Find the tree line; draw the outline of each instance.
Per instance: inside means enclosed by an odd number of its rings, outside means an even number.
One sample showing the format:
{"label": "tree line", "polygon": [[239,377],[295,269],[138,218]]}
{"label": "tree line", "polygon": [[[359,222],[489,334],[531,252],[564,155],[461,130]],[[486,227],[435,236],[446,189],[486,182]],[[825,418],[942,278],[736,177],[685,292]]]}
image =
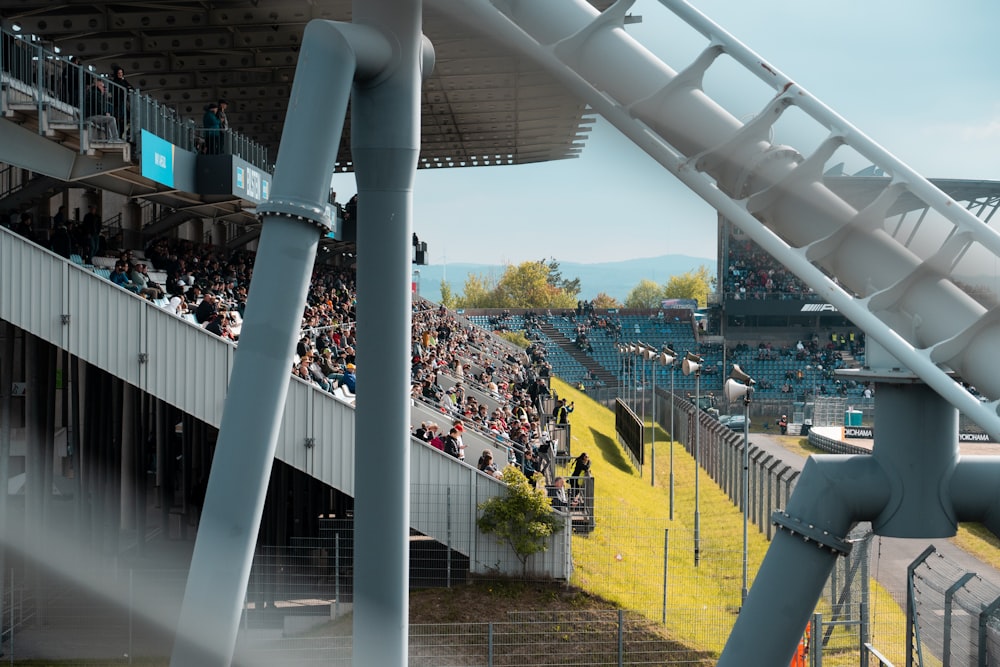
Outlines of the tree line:
{"label": "tree line", "polygon": [[[462,294],[456,294],[443,279],[440,286],[442,304],[453,309],[491,308],[496,309],[522,308],[560,310],[575,309],[580,298],[580,278],[567,279],[563,277],[558,261],[551,258],[508,265],[498,279],[479,274],[471,274],[467,277]],[[651,309],[659,307],[663,299],[695,299],[700,307],[707,305],[708,296],[715,284],[715,279],[703,264],[698,269],[672,276],[663,285],[648,279],[641,280],[629,293],[623,303],[601,291],[590,300],[595,309],[614,308]]]}

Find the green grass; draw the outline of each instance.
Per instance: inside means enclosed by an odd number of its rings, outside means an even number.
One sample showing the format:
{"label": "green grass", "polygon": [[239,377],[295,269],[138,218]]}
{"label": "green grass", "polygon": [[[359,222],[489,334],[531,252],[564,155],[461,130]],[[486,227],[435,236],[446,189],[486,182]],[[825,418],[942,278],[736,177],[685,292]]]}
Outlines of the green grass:
{"label": "green grass", "polygon": [[964,523],[959,526],[958,533],[953,539],[958,546],[994,568],[1000,569],[1000,540],[984,526],[978,523]]}
{"label": "green grass", "polygon": [[[694,514],[694,460],[679,442],[673,445],[675,492],[674,520],[669,522],[669,444],[664,431],[657,429],[655,486],[650,486],[648,464],[642,478],[625,457],[615,438],[614,413],[558,379],[552,383],[559,395],[577,403],[572,418],[572,453],[589,452],[595,483],[596,530],[591,534],[573,536],[574,573],[571,582],[591,592],[660,621],[663,574],[663,544],[652,545],[649,539],[636,539],[636,529],[648,520],[661,520],[672,536],[667,570],[669,578],[667,628],[671,635],[698,649],[720,653],[738,612],[742,575],[742,514],[704,470],[699,471],[702,561],[696,569],[690,549]],[[878,605],[872,632],[896,646],[889,638],[904,637],[905,617],[896,602],[874,581],[871,600]],[[751,583],[769,544],[751,523],[748,539],[748,559]],[[803,438],[787,436],[789,448],[806,456],[816,451]],[[857,665],[857,652],[847,656],[831,656],[826,665]],[[899,651],[889,650],[889,658],[903,662],[902,642]]]}

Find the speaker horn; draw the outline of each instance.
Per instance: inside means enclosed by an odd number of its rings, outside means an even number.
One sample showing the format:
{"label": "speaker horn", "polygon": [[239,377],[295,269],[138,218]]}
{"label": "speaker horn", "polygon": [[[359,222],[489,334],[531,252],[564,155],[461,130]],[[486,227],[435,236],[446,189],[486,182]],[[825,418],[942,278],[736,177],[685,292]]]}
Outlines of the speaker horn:
{"label": "speaker horn", "polygon": [[753,385],[757,383],[744,371],[741,368],[738,364],[733,364],[733,369],[730,375],[730,378],[738,382],[748,385]]}
{"label": "speaker horn", "polygon": [[743,400],[752,392],[752,385],[741,383],[734,379],[730,378],[724,384],[723,393],[727,401],[731,402]]}
{"label": "speaker horn", "polygon": [[682,364],[682,371],[685,376],[699,372],[702,366],[703,360],[701,357],[688,351]]}
{"label": "speaker horn", "polygon": [[672,365],[676,358],[676,354],[671,348],[667,347],[660,353],[660,363],[663,365]]}

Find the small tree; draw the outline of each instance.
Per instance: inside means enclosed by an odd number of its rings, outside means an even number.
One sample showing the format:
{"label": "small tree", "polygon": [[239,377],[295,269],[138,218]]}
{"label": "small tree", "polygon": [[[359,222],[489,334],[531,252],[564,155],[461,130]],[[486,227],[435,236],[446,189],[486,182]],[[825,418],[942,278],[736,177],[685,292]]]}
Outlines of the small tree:
{"label": "small tree", "polygon": [[476,524],[483,533],[496,535],[499,544],[509,544],[522,564],[522,576],[526,575],[526,561],[531,554],[547,551],[549,538],[563,528],[563,520],[552,510],[550,501],[543,489],[536,489],[516,466],[509,466],[502,472],[502,479],[507,485],[504,495],[491,498],[478,505],[480,515]]}

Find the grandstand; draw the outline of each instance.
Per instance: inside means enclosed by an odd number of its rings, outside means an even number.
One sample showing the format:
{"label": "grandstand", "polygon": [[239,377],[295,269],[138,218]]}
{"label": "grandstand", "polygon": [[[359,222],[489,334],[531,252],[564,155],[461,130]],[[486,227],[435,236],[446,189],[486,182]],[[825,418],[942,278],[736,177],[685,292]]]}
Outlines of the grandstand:
{"label": "grandstand", "polygon": [[[523,442],[499,437],[488,419],[465,435],[471,447],[529,466],[528,444],[558,439],[544,402],[526,393],[537,367],[498,339],[466,329],[453,314],[413,304],[401,287],[409,282],[412,223],[363,229],[329,194],[329,172],[358,168],[361,184],[382,194],[385,183],[365,181],[375,120],[359,112],[345,132],[302,139],[306,124],[287,123],[302,144],[337,147],[286,181],[320,196],[281,198],[275,156],[306,17],[406,21],[383,2],[290,2],[233,13],[229,2],[145,3],[142,14],[108,2],[72,11],[31,0],[0,3],[0,163],[0,208],[35,216],[3,221],[17,231],[0,230],[0,318],[3,328],[1,439],[10,449],[0,465],[26,481],[15,541],[26,549],[6,562],[37,583],[36,560],[59,571],[81,543],[118,562],[139,561],[164,542],[181,541],[189,557],[194,529],[204,516],[221,524],[196,538],[227,543],[189,578],[189,595],[204,597],[206,616],[182,614],[182,623],[204,626],[194,632],[225,645],[243,603],[218,590],[252,576],[252,545],[327,549],[343,521],[358,517],[356,574],[393,608],[380,617],[359,593],[357,654],[386,665],[405,650],[405,552],[412,542],[433,543],[450,577],[518,567],[513,553],[488,547],[475,525],[475,503],[503,492],[496,479],[403,434],[420,421],[477,421],[444,396],[419,395],[402,378],[423,381],[431,357],[444,390],[457,386],[505,423],[521,409],[528,413]],[[862,359],[862,339],[840,344],[856,329],[902,332],[889,349],[944,396],[995,431],[996,379],[964,356],[990,342],[985,297],[959,273],[947,275],[963,298],[947,302],[951,317],[919,319],[941,326],[917,341],[895,303],[912,291],[917,307],[942,308],[938,299],[919,299],[926,274],[900,260],[870,281],[841,274],[843,242],[859,229],[836,218],[792,249],[787,213],[774,203],[784,189],[802,186],[763,173],[759,182],[718,172],[748,140],[735,121],[720,117],[717,127],[682,127],[690,118],[654,118],[674,90],[666,82],[655,97],[590,84],[571,68],[587,62],[570,56],[589,42],[588,28],[558,40],[559,76],[455,23],[452,13],[474,24],[483,5],[433,2],[423,30],[440,44],[438,63],[413,108],[395,108],[392,126],[412,128],[421,103],[426,120],[419,142],[395,147],[423,167],[524,163],[574,156],[577,136],[595,109],[613,118],[652,154],[683,136],[689,154],[657,154],[669,168],[727,181],[712,197],[754,186],[753,210],[715,199],[740,230],[721,219],[719,275],[722,295],[707,333],[673,310],[548,317],[531,328],[521,314],[492,323],[538,335],[553,371],[576,383],[635,382],[637,375],[615,344],[632,340],[704,356],[703,392],[716,392],[734,359],[781,396],[862,391],[830,373]],[[131,264],[163,237],[180,241],[197,271],[149,258],[165,286],[224,292],[240,348],[191,321],[110,282],[117,258]],[[906,191],[894,216],[935,209],[936,193],[896,161],[862,142],[861,148],[894,169],[896,180],[829,176],[820,193],[875,215],[893,192]],[[136,53],[125,61],[139,92],[111,83],[113,105],[131,110],[118,136],[106,135],[87,112],[83,92],[113,53]],[[322,371],[320,346],[291,349],[304,332],[315,345],[323,332],[336,330],[340,381],[356,360],[362,390],[324,389],[334,374]],[[104,241],[85,246],[82,226],[67,257],[53,253],[64,227],[96,201],[103,213]],[[198,117],[201,105],[224,97],[240,102],[232,117],[249,135],[227,132],[220,151]],[[231,259],[254,249],[255,292],[272,311],[248,309],[245,327],[237,291],[248,278]],[[538,573],[566,579],[572,562],[568,537],[530,562]],[[520,100],[502,131],[480,109],[498,90]],[[995,195],[995,183],[938,183],[968,206]],[[865,249],[889,257],[917,230],[900,219],[894,233]],[[409,207],[387,195],[367,200],[372,221]],[[695,380],[657,367],[657,384],[689,393]],[[948,211],[959,244],[981,232],[958,212]],[[982,389],[985,401],[954,385],[953,368]],[[423,334],[460,344],[428,355]],[[626,63],[632,44],[615,41],[608,53]],[[421,41],[413,34],[405,55],[415,71]],[[618,4],[592,30],[625,19]],[[47,543],[34,527],[46,527],[66,542]],[[521,43],[523,50],[552,46],[543,36]],[[327,93],[328,72],[314,72],[317,92]],[[87,52],[89,64],[71,64],[65,53]],[[781,651],[791,631],[783,627],[774,643]],[[277,603],[265,582],[259,602]],[[316,277],[302,265],[319,255]],[[781,256],[783,266],[767,264],[764,254]],[[525,25],[547,18],[527,11]],[[821,300],[805,284],[824,286]],[[762,120],[747,125],[757,138]]]}

